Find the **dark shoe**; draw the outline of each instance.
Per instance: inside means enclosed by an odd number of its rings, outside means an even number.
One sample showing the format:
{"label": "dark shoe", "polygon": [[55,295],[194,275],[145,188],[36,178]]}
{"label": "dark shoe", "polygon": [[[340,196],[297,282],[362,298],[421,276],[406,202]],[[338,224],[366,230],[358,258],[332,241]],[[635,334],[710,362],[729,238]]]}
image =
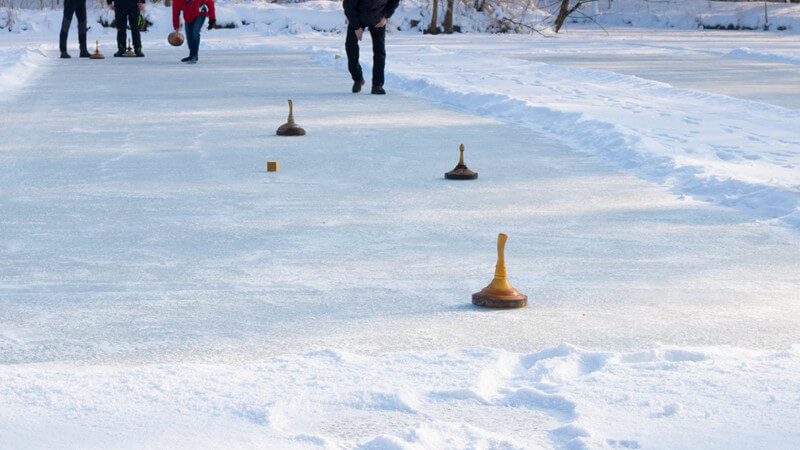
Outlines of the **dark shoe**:
{"label": "dark shoe", "polygon": [[141,48],[137,48],[139,49],[136,49],[135,54],[136,57],[143,57],[145,56],[142,51]]}
{"label": "dark shoe", "polygon": [[352,92],[354,93],[358,93],[360,92],[362,87],[365,83],[365,81],[366,80],[362,79],[359,81],[354,81],[353,87],[352,88]]}
{"label": "dark shoe", "polygon": [[88,52],[89,51],[84,49],[80,51],[80,57],[83,58],[87,58],[91,57],[91,54]]}
{"label": "dark shoe", "polygon": [[386,93],[382,86],[373,86],[371,90],[371,94],[378,95],[385,95]]}
{"label": "dark shoe", "polygon": [[191,58],[192,57],[186,57],[179,60],[182,62],[189,62]]}
{"label": "dark shoe", "polygon": [[63,59],[68,59],[72,57],[65,51],[61,51],[60,58]]}
{"label": "dark shoe", "polygon": [[112,56],[117,57],[124,57],[125,55],[125,51],[123,50],[119,50]]}

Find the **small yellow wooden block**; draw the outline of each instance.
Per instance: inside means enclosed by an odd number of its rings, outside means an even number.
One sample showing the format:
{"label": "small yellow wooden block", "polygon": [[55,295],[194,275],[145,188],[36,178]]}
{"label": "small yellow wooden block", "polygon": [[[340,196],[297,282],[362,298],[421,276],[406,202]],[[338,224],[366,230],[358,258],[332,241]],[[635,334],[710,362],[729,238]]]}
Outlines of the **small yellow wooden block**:
{"label": "small yellow wooden block", "polygon": [[278,172],[280,167],[279,162],[277,161],[268,161],[267,164],[267,171],[270,172]]}

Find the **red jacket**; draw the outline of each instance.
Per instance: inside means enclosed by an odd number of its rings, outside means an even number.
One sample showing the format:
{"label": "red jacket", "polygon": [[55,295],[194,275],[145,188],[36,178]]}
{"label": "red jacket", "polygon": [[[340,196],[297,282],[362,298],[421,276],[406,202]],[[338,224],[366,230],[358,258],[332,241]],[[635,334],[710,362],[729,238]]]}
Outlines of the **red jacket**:
{"label": "red jacket", "polygon": [[213,0],[173,0],[172,6],[173,16],[173,24],[176,29],[180,26],[179,16],[181,11],[183,11],[184,19],[186,23],[194,22],[198,16],[207,16],[211,20],[216,20],[214,2]]}

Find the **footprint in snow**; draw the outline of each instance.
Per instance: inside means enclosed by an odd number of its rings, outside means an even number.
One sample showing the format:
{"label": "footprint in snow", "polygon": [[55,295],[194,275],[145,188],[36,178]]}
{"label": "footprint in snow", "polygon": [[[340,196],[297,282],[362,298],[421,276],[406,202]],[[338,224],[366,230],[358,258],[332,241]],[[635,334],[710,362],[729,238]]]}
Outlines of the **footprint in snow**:
{"label": "footprint in snow", "polygon": [[735,159],[735,156],[732,154],[727,152],[717,151],[715,153],[718,158],[722,160],[729,161]]}
{"label": "footprint in snow", "polygon": [[650,417],[657,418],[662,418],[671,417],[677,415],[682,410],[682,406],[677,403],[671,403],[663,407],[662,411],[654,414]]}
{"label": "footprint in snow", "polygon": [[618,440],[608,439],[607,442],[611,447],[616,448],[636,449],[641,448],[640,444],[634,440]]}

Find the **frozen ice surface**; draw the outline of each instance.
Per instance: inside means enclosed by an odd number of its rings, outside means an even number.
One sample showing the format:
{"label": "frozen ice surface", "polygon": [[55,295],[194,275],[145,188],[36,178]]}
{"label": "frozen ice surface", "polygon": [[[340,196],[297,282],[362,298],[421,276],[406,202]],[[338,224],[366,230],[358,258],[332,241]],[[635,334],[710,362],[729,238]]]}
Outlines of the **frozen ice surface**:
{"label": "frozen ice surface", "polygon": [[[530,129],[390,90],[389,96],[351,95],[347,73],[320,65],[306,54],[262,50],[215,50],[211,38],[196,67],[179,64],[180,52],[153,47],[144,60],[46,61],[41,73],[2,104],[0,155],[0,439],[15,446],[244,446],[350,448],[688,447],[703,442],[710,446],[791,448],[797,441],[799,357],[796,344],[800,303],[800,241],[795,230],[754,221],[739,211],[685,197],[635,176],[590,149],[574,149]],[[529,297],[529,307],[514,312],[473,309],[468,298],[492,279],[497,232],[510,234],[506,253],[510,282]],[[456,164],[460,142],[466,144],[466,163],[481,176],[475,182],[447,182],[442,175]],[[309,133],[303,138],[278,138],[273,131],[286,120],[288,98],[294,99],[296,119]],[[280,160],[281,172],[266,173],[266,160]]]}
{"label": "frozen ice surface", "polygon": [[[9,105],[3,128],[10,130],[0,147],[6,169],[2,181],[2,272],[3,324],[18,335],[0,354],[5,362],[124,360],[150,361],[264,355],[329,345],[358,352],[484,345],[523,351],[562,341],[605,349],[629,349],[654,341],[682,344],[720,344],[782,348],[795,342],[800,254],[795,234],[745,222],[734,212],[678,197],[609,166],[597,157],[574,151],[523,128],[464,114],[398,93],[385,98],[348,94],[348,79],[299,55],[252,51],[206,52],[196,69],[175,64],[175,54],[152,49],[146,61],[110,60],[99,71],[84,62],[68,62]],[[494,241],[497,232],[509,233],[508,257],[511,282],[530,297],[531,309],[490,314],[470,308],[469,297],[490,280],[494,262]],[[297,120],[310,134],[290,140],[274,136],[274,129],[285,121],[287,98],[294,98]],[[463,141],[468,165],[481,174],[476,182],[443,181],[442,174],[453,167]],[[136,63],[136,77],[122,93],[117,89]],[[266,160],[280,160],[280,173],[265,173]]]}

